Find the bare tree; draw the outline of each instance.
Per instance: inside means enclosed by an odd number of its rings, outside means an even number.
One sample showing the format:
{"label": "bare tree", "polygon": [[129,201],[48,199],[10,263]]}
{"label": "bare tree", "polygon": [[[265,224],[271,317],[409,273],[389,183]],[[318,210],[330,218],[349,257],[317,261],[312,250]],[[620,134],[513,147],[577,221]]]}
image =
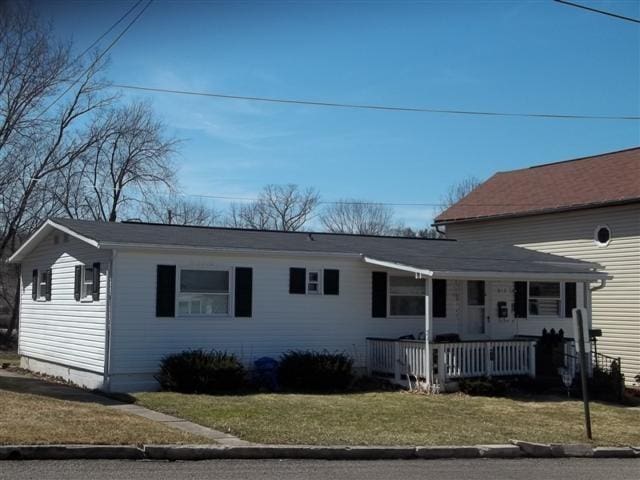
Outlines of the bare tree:
{"label": "bare tree", "polygon": [[171,197],[163,195],[159,195],[154,199],[150,199],[142,206],[141,213],[142,219],[149,222],[182,225],[207,226],[214,226],[220,219],[220,214],[213,208],[200,201],[177,197]]}
{"label": "bare tree", "polygon": [[156,194],[161,191],[172,192],[176,184],[176,172],[172,159],[178,141],[166,136],[163,124],[155,119],[153,111],[147,103],[135,102],[131,105],[114,107],[95,119],[91,127],[91,133],[95,141],[84,154],[83,161],[73,165],[63,173],[59,190],[60,200],[65,206],[65,213],[71,217],[84,217],[102,221],[115,221],[123,214],[137,213],[145,206],[157,201]]}
{"label": "bare tree", "polygon": [[382,204],[370,203],[361,200],[353,199],[342,199],[327,207],[320,216],[321,223],[327,231],[334,233],[348,233],[357,234],[380,235],[392,234],[394,230],[394,213],[391,208]]}
{"label": "bare tree", "polygon": [[[89,68],[70,56],[70,45],[54,40],[51,28],[43,25],[28,2],[0,2],[0,260],[6,259],[19,245],[22,239],[32,232],[45,216],[56,213],[57,205],[51,195],[54,180],[59,173],[81,159],[97,140],[86,127],[86,120],[114,99],[103,94],[104,83],[97,77],[105,64],[97,57],[90,59]],[[2,298],[13,311],[9,333],[16,327],[17,300],[19,296],[18,267],[7,266],[3,273]]]}
{"label": "bare tree", "polygon": [[257,200],[244,204],[232,204],[225,224],[234,227],[260,229],[269,229],[287,231],[298,231],[310,220],[320,201],[320,197],[316,190],[309,188],[302,191],[297,185],[289,184],[287,185],[267,185],[259,195]]}
{"label": "bare tree", "polygon": [[476,176],[468,176],[459,182],[450,186],[445,194],[441,196],[441,204],[437,213],[439,214],[461,200],[482,183]]}

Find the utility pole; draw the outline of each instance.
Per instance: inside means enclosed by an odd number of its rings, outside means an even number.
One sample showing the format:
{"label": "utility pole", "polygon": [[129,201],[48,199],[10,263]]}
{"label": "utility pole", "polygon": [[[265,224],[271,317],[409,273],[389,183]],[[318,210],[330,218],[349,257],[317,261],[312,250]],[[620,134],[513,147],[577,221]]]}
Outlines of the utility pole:
{"label": "utility pole", "polygon": [[172,224],[172,211],[171,209],[167,209],[168,220],[168,224]]}

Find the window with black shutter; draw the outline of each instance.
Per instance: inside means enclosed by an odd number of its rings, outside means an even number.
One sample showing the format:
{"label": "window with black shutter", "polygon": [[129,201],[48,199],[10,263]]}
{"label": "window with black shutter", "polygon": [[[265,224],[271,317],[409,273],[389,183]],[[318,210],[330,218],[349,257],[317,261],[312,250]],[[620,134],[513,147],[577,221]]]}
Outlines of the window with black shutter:
{"label": "window with black shutter", "polygon": [[252,317],[252,268],[238,267],[235,270],[235,317]]}
{"label": "window with black shutter", "polygon": [[82,294],[81,290],[82,288],[82,278],[83,266],[76,264],[74,272],[74,298],[76,301],[80,301]]}
{"label": "window with black shutter", "polygon": [[383,318],[387,316],[387,272],[372,272],[372,317],[377,318]]}
{"label": "window with black shutter", "polygon": [[91,296],[94,301],[98,301],[100,294],[100,262],[95,262],[97,263],[93,263],[92,272],[92,283]]}
{"label": "window with black shutter", "polygon": [[442,279],[434,279],[432,287],[433,291],[433,296],[432,303],[433,301],[432,311],[434,317],[443,318],[447,317],[447,301],[446,303],[447,295],[447,284],[446,280]]}
{"label": "window with black shutter", "polygon": [[33,268],[32,273],[32,300],[35,300],[34,301],[38,299],[38,287],[39,281],[38,270]]}
{"label": "window with black shutter", "polygon": [[324,283],[323,284],[323,293],[326,295],[339,295],[339,270],[335,269],[325,269],[323,276]]}
{"label": "window with black shutter", "polygon": [[176,267],[173,265],[157,265],[157,272],[156,297],[156,317],[175,317],[175,296],[176,274]]}
{"label": "window with black shutter", "polygon": [[294,268],[290,268],[289,289],[289,294],[306,294],[306,268]]}
{"label": "window with black shutter", "polygon": [[51,301],[52,285],[52,271],[53,270],[49,269],[46,272],[46,281],[45,288],[44,297],[46,301]]}
{"label": "window with black shutter", "polygon": [[526,318],[527,316],[528,303],[527,298],[527,282],[514,282],[514,316],[517,318]]}
{"label": "window with black shutter", "polygon": [[572,318],[572,311],[577,305],[577,290],[575,282],[565,282],[565,318]]}

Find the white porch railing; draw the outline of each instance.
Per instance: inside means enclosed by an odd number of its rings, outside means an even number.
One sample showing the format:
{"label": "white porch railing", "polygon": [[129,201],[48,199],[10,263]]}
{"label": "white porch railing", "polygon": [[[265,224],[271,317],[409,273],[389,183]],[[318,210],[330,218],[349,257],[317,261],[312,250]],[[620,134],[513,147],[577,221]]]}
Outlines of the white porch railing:
{"label": "white porch railing", "polygon": [[[522,340],[437,343],[431,343],[433,376],[442,385],[452,379],[486,376],[528,375],[535,376],[535,341]],[[367,338],[367,367],[370,374],[390,377],[397,384],[407,383],[411,380],[426,380],[425,341]]]}

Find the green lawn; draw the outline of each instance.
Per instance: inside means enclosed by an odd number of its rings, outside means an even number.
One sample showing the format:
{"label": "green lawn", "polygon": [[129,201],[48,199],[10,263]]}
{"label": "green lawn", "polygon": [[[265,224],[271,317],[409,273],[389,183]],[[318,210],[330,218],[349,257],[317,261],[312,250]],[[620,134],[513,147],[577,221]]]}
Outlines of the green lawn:
{"label": "green lawn", "polygon": [[[538,398],[534,401],[520,401],[503,398],[473,397],[457,394],[448,394],[427,396],[400,392],[366,393],[334,395],[260,394],[241,396],[223,396],[189,395],[162,392],[136,394],[137,402],[146,407],[185,418],[203,425],[230,432],[246,440],[261,443],[292,444],[407,445],[440,445],[502,443],[514,438],[536,442],[584,442],[582,403],[555,398]],[[595,403],[592,407],[594,443],[605,445],[640,445],[640,410]]]}

